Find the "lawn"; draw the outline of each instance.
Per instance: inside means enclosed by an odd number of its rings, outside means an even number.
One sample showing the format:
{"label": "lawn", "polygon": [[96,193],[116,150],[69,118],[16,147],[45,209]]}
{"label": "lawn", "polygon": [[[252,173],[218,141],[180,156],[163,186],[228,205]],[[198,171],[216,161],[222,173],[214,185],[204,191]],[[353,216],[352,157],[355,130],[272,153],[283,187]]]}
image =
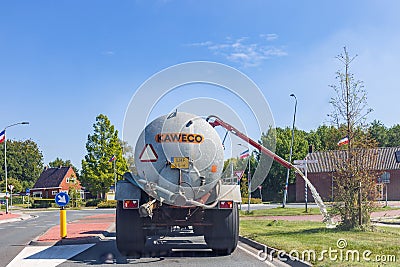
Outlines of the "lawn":
{"label": "lawn", "polygon": [[[268,244],[268,246],[283,250],[295,256],[297,251],[301,258],[302,253],[306,253],[304,259],[308,261],[308,251],[315,251],[316,259],[310,261],[316,266],[383,266],[399,266],[400,262],[400,228],[386,227],[376,227],[374,231],[341,231],[337,229],[326,229],[324,223],[303,221],[283,221],[259,220],[256,219],[252,220],[242,220],[240,226],[240,234],[264,244]],[[357,252],[361,260],[357,260]],[[318,260],[320,259],[322,254],[324,260]],[[363,259],[363,252],[364,253],[366,260]],[[381,260],[381,265],[376,261]],[[328,251],[323,253],[324,249]],[[328,254],[331,249],[331,255]],[[337,244],[340,239],[341,243]],[[367,250],[371,251],[370,255]],[[348,244],[344,247],[344,243]]]}
{"label": "lawn", "polygon": [[[306,214],[305,209],[306,208],[286,208],[278,207],[276,208],[266,209],[250,211],[250,213],[247,213],[247,210],[241,210],[240,213],[241,216],[285,216],[304,215],[312,215],[321,214],[319,209],[317,208],[308,208],[308,212]],[[328,211],[329,213],[329,208]]]}
{"label": "lawn", "polygon": [[[304,207],[298,208],[284,208],[280,207],[268,209],[265,209],[250,211],[250,213],[247,213],[246,207],[241,206],[244,208],[240,211],[240,215],[243,216],[256,216],[254,217],[261,216],[284,216],[305,215],[314,215],[321,214],[319,209],[315,207],[311,208],[308,208],[308,212],[306,213]],[[373,210],[376,211],[383,211],[399,209],[400,208],[386,207],[378,207]],[[331,213],[331,208],[327,208],[328,213]]]}

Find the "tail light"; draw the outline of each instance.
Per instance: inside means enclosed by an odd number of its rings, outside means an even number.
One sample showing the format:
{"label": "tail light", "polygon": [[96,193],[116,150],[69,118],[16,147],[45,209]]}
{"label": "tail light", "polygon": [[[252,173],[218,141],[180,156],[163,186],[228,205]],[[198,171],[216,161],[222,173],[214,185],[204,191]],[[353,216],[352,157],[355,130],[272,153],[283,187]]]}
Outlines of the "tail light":
{"label": "tail light", "polygon": [[123,209],[138,209],[139,207],[139,200],[137,199],[133,199],[135,200],[123,200]]}
{"label": "tail light", "polygon": [[222,209],[232,209],[233,207],[233,201],[220,201],[219,204],[219,208]]}

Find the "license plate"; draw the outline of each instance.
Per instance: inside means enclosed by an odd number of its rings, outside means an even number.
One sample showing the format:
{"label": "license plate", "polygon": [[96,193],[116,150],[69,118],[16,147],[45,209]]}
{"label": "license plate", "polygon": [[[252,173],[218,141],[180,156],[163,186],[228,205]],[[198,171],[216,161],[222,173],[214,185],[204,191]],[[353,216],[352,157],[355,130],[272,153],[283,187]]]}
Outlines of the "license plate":
{"label": "license plate", "polygon": [[188,169],[189,167],[189,157],[172,157],[171,164],[171,168]]}

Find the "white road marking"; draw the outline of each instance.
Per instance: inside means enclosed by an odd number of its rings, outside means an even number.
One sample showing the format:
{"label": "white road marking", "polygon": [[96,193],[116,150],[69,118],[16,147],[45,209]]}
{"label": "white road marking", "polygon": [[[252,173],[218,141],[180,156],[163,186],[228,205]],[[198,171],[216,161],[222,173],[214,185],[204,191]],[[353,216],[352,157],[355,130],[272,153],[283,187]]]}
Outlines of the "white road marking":
{"label": "white road marking", "polygon": [[23,227],[13,227],[19,229],[24,229],[28,227],[25,226],[21,226]]}
{"label": "white road marking", "polygon": [[[258,259],[259,259],[258,256],[249,250],[239,245],[237,245],[237,247],[250,255]],[[262,261],[267,265],[272,267],[276,267],[277,266],[273,264],[267,260],[264,260],[266,261]]]}
{"label": "white road marking", "polygon": [[84,244],[80,245],[74,245],[52,246],[27,246],[6,266],[9,267],[37,266],[44,267],[54,267],[62,263],[80,253],[95,245],[96,244]]}

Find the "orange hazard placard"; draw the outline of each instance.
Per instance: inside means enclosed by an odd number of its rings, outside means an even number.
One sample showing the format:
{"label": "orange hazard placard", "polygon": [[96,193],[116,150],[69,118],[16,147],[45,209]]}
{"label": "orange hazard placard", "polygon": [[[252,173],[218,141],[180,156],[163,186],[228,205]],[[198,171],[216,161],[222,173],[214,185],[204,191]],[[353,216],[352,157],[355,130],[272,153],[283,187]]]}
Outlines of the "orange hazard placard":
{"label": "orange hazard placard", "polygon": [[155,162],[158,160],[158,156],[152,145],[153,144],[146,144],[143,149],[139,157],[140,161],[143,162]]}

